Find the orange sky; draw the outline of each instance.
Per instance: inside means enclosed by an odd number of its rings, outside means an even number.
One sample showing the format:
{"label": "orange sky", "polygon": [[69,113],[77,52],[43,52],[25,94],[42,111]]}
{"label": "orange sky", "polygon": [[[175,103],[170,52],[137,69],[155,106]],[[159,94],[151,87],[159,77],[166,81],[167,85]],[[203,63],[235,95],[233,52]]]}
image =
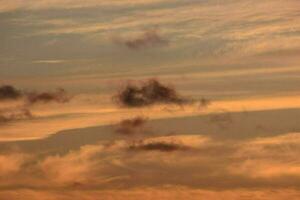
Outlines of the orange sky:
{"label": "orange sky", "polygon": [[[300,46],[300,2],[296,0],[138,0],[42,0],[0,0],[0,200],[122,200],[149,199],[168,200],[172,199],[245,200],[278,200],[285,199],[296,200],[300,198],[300,122],[300,64],[299,60]],[[120,105],[115,96],[131,84],[146,103],[141,106]],[[153,85],[147,88],[147,80],[155,80],[165,88],[162,93],[152,94],[155,89]],[[15,91],[7,91],[9,85]]]}

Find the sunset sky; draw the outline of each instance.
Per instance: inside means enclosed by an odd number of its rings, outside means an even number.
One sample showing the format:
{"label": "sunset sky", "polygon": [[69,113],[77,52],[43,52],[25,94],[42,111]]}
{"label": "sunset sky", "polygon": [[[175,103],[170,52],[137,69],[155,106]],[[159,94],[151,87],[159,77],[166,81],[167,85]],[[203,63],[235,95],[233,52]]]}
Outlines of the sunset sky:
{"label": "sunset sky", "polygon": [[0,200],[174,200],[178,199],[195,200],[300,200],[300,0],[0,0]]}

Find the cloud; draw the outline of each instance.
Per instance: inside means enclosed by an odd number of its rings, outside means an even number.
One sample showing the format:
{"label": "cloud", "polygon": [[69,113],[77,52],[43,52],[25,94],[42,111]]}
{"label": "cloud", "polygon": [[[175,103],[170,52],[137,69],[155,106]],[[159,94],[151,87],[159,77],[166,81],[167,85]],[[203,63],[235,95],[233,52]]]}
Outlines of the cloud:
{"label": "cloud", "polygon": [[28,119],[33,117],[33,116],[30,110],[24,107],[19,107],[15,108],[11,108],[5,109],[0,110],[0,125],[6,123],[18,120]]}
{"label": "cloud", "polygon": [[19,99],[23,97],[29,104],[42,103],[47,103],[51,102],[64,103],[69,102],[71,98],[64,89],[60,88],[53,92],[36,92],[28,91],[30,92],[20,90],[15,88],[14,86],[8,85],[2,85],[4,86],[0,86],[0,101],[3,100],[14,100]]}
{"label": "cloud", "polygon": [[202,107],[206,107],[208,106],[213,102],[209,99],[205,98],[201,98],[199,101],[199,106]]}
{"label": "cloud", "polygon": [[203,146],[204,144],[208,142],[208,139],[206,138],[195,136],[180,135],[177,135],[173,136],[162,136],[145,139],[141,140],[137,140],[132,142],[128,142],[127,149],[131,151],[159,151],[164,152],[181,151],[185,151],[193,149],[196,150],[199,146]]}
{"label": "cloud", "polygon": [[135,134],[139,132],[144,131],[142,129],[145,124],[146,124],[147,120],[148,119],[140,116],[138,116],[136,117],[131,119],[127,119],[123,120],[118,124],[116,129],[115,132],[121,134],[126,135],[130,135]]}
{"label": "cloud", "polygon": [[239,200],[243,199],[260,200],[265,199],[280,200],[284,199],[297,200],[300,194],[300,191],[296,189],[276,189],[274,188],[254,190],[256,189],[243,189],[221,190],[205,189],[191,188],[179,186],[167,186],[163,187],[148,187],[129,189],[94,190],[90,191],[75,190],[69,191],[50,191],[24,190],[10,190],[0,191],[0,198],[6,200],[6,199],[13,200],[19,200],[21,195],[23,200],[113,200],[141,200],[139,199],[148,200],[158,199],[169,200],[179,199],[192,200],[199,200],[199,196],[201,199],[218,200]]}
{"label": "cloud", "polygon": [[[224,141],[198,135],[185,135],[154,137],[138,142],[131,143],[126,140],[118,140],[112,145],[106,145],[106,142],[83,146],[79,149],[54,155],[53,152],[39,152],[41,156],[36,156],[28,163],[19,165],[11,174],[9,181],[0,178],[0,191],[6,188],[29,189],[34,188],[35,191],[78,191],[82,192],[98,190],[105,191],[109,189],[124,189],[131,190],[135,188],[151,187],[180,186],[188,188],[226,190],[248,189],[289,188],[293,186],[297,189],[300,181],[298,164],[299,158],[299,134],[270,138],[245,141]],[[282,143],[294,144],[290,150],[283,150],[279,148],[273,148],[269,145],[276,145]],[[253,159],[248,157],[253,155]]]}
{"label": "cloud", "polygon": [[53,92],[40,92],[42,93],[36,92],[30,92],[26,94],[26,98],[29,104],[44,103],[55,102],[60,103],[64,103],[69,102],[71,98],[64,89],[60,88]]}
{"label": "cloud", "polygon": [[165,152],[180,151],[184,151],[190,149],[189,147],[178,143],[172,142],[165,142],[163,141],[159,142],[155,142],[145,143],[142,141],[140,142],[136,142],[130,145],[129,145],[128,149],[132,151],[158,151]]}
{"label": "cloud", "polygon": [[94,165],[99,161],[94,157],[102,151],[102,146],[98,145],[88,145],[81,147],[79,151],[71,152],[63,156],[56,155],[47,157],[43,160],[39,162],[38,166],[41,170],[43,174],[45,179],[51,183],[61,185],[79,183],[83,182],[92,177],[91,172]]}
{"label": "cloud", "polygon": [[21,91],[17,90],[14,86],[8,85],[4,85],[0,86],[0,101],[3,100],[15,100],[21,98],[23,94],[22,93]]}
{"label": "cloud", "polygon": [[168,44],[169,42],[168,40],[163,38],[159,33],[158,31],[154,29],[155,30],[148,30],[146,31],[142,34],[135,38],[124,38],[120,37],[118,38],[114,38],[114,41],[119,44],[123,45],[130,49],[135,50],[143,49],[144,48],[153,47],[164,46]]}
{"label": "cloud", "polygon": [[240,148],[235,152],[233,157],[236,157],[240,162],[232,163],[228,168],[231,173],[249,177],[254,178],[276,178],[292,176],[295,177],[300,177],[300,167],[299,160],[298,156],[300,152],[299,143],[300,145],[300,133],[290,133],[286,134],[272,137],[262,138],[258,138],[251,141],[248,141],[240,144]]}
{"label": "cloud", "polygon": [[26,1],[26,2],[18,0],[12,0],[8,2],[4,0],[0,0],[0,12],[6,12],[20,10],[34,10],[57,9],[63,9],[78,8],[101,7],[127,6],[146,5],[151,4],[158,3],[165,0],[143,0],[136,2],[133,3],[132,0],[118,0],[110,1],[88,0],[84,1],[80,0],[46,0],[42,1],[30,0]]}
{"label": "cloud", "polygon": [[182,105],[190,102],[190,100],[184,98],[179,95],[176,90],[169,86],[164,85],[155,79],[151,79],[139,85],[127,84],[114,98],[117,102],[124,106],[131,107],[140,107],[152,105],[157,104],[175,104]]}
{"label": "cloud", "polygon": [[23,90],[18,89],[13,86],[9,85],[4,85],[0,87],[0,101],[2,100],[6,102],[1,102],[0,107],[0,125],[2,125],[11,122],[33,118],[32,112],[34,108],[31,107],[35,104],[42,103],[44,104],[53,102],[58,103],[66,103],[71,100],[71,96],[67,94],[67,92],[63,89],[58,89],[53,92],[34,92]]}
{"label": "cloud", "polygon": [[24,163],[25,163],[27,157],[25,154],[17,153],[10,153],[8,154],[0,154],[0,178],[6,176],[10,175],[19,171]]}
{"label": "cloud", "polygon": [[61,60],[55,59],[57,60],[54,59],[52,60],[39,60],[33,61],[33,63],[42,64],[58,64],[66,62],[66,60]]}

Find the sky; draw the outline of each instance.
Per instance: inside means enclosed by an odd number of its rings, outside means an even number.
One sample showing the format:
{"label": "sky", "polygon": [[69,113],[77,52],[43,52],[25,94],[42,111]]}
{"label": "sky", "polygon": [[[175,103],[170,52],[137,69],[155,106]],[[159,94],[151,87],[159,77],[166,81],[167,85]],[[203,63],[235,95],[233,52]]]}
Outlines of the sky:
{"label": "sky", "polygon": [[300,0],[83,0],[0,0],[0,200],[116,200],[157,199],[161,200],[178,199],[196,200],[200,199],[223,200],[277,200],[286,199],[295,200],[300,198],[300,122]]}

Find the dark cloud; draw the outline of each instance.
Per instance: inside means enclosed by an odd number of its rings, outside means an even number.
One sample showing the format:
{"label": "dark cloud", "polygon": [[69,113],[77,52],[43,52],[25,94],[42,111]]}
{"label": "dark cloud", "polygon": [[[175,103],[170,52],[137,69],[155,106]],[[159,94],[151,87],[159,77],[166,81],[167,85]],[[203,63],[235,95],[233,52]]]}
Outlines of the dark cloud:
{"label": "dark cloud", "polygon": [[2,124],[10,122],[19,120],[28,119],[33,117],[32,113],[26,108],[22,107],[20,108],[16,108],[4,109],[0,110],[0,124]]}
{"label": "dark cloud", "polygon": [[205,98],[201,98],[199,101],[199,103],[201,107],[206,107],[208,106],[213,102],[209,99]]}
{"label": "dark cloud", "polygon": [[160,103],[169,104],[177,104],[182,105],[191,102],[188,100],[179,96],[175,89],[169,86],[164,85],[155,79],[151,79],[139,85],[127,84],[114,98],[117,102],[124,106],[131,107],[140,107],[152,105]]}
{"label": "dark cloud", "polygon": [[21,98],[25,101],[22,106],[12,107],[8,105],[1,109],[0,110],[0,125],[10,122],[20,120],[28,119],[33,117],[33,116],[30,110],[30,105],[41,102],[42,103],[56,102],[59,103],[65,103],[69,101],[71,97],[68,95],[64,89],[58,89],[54,92],[28,92],[16,89],[14,86],[8,85],[4,85],[0,87],[0,101],[3,100],[15,100]]}
{"label": "dark cloud", "polygon": [[118,124],[116,130],[115,128],[115,132],[120,133],[118,134],[129,135],[135,134],[141,131],[142,131],[143,126],[144,126],[148,119],[140,116],[130,119],[127,119],[123,120]]}
{"label": "dark cloud", "polygon": [[17,89],[13,86],[9,85],[2,85],[4,86],[0,86],[0,101],[3,100],[15,100],[20,98],[24,98],[27,102],[28,104],[43,103],[48,103],[52,102],[63,103],[69,102],[71,98],[64,89],[60,88],[53,92],[27,92]]}
{"label": "dark cloud", "polygon": [[4,86],[0,86],[0,100],[14,100],[19,98],[23,96],[22,92],[18,90],[14,87],[10,85],[2,85]]}
{"label": "dark cloud", "polygon": [[71,98],[67,93],[65,90],[60,88],[61,89],[58,89],[54,92],[40,92],[42,93],[36,92],[30,92],[26,94],[26,98],[29,104],[44,103],[48,103],[52,102],[63,103],[69,102]]}
{"label": "dark cloud", "polygon": [[189,147],[178,143],[172,142],[161,141],[155,142],[146,142],[140,141],[129,145],[128,149],[134,151],[159,151],[164,152],[181,151],[185,151],[189,149]]}
{"label": "dark cloud", "polygon": [[149,47],[160,46],[168,45],[169,41],[165,39],[161,36],[157,30],[148,30],[139,36],[135,38],[129,38],[131,39],[126,38],[118,37],[120,38],[115,38],[114,41],[119,44],[125,45],[127,48],[131,49],[136,50]]}

